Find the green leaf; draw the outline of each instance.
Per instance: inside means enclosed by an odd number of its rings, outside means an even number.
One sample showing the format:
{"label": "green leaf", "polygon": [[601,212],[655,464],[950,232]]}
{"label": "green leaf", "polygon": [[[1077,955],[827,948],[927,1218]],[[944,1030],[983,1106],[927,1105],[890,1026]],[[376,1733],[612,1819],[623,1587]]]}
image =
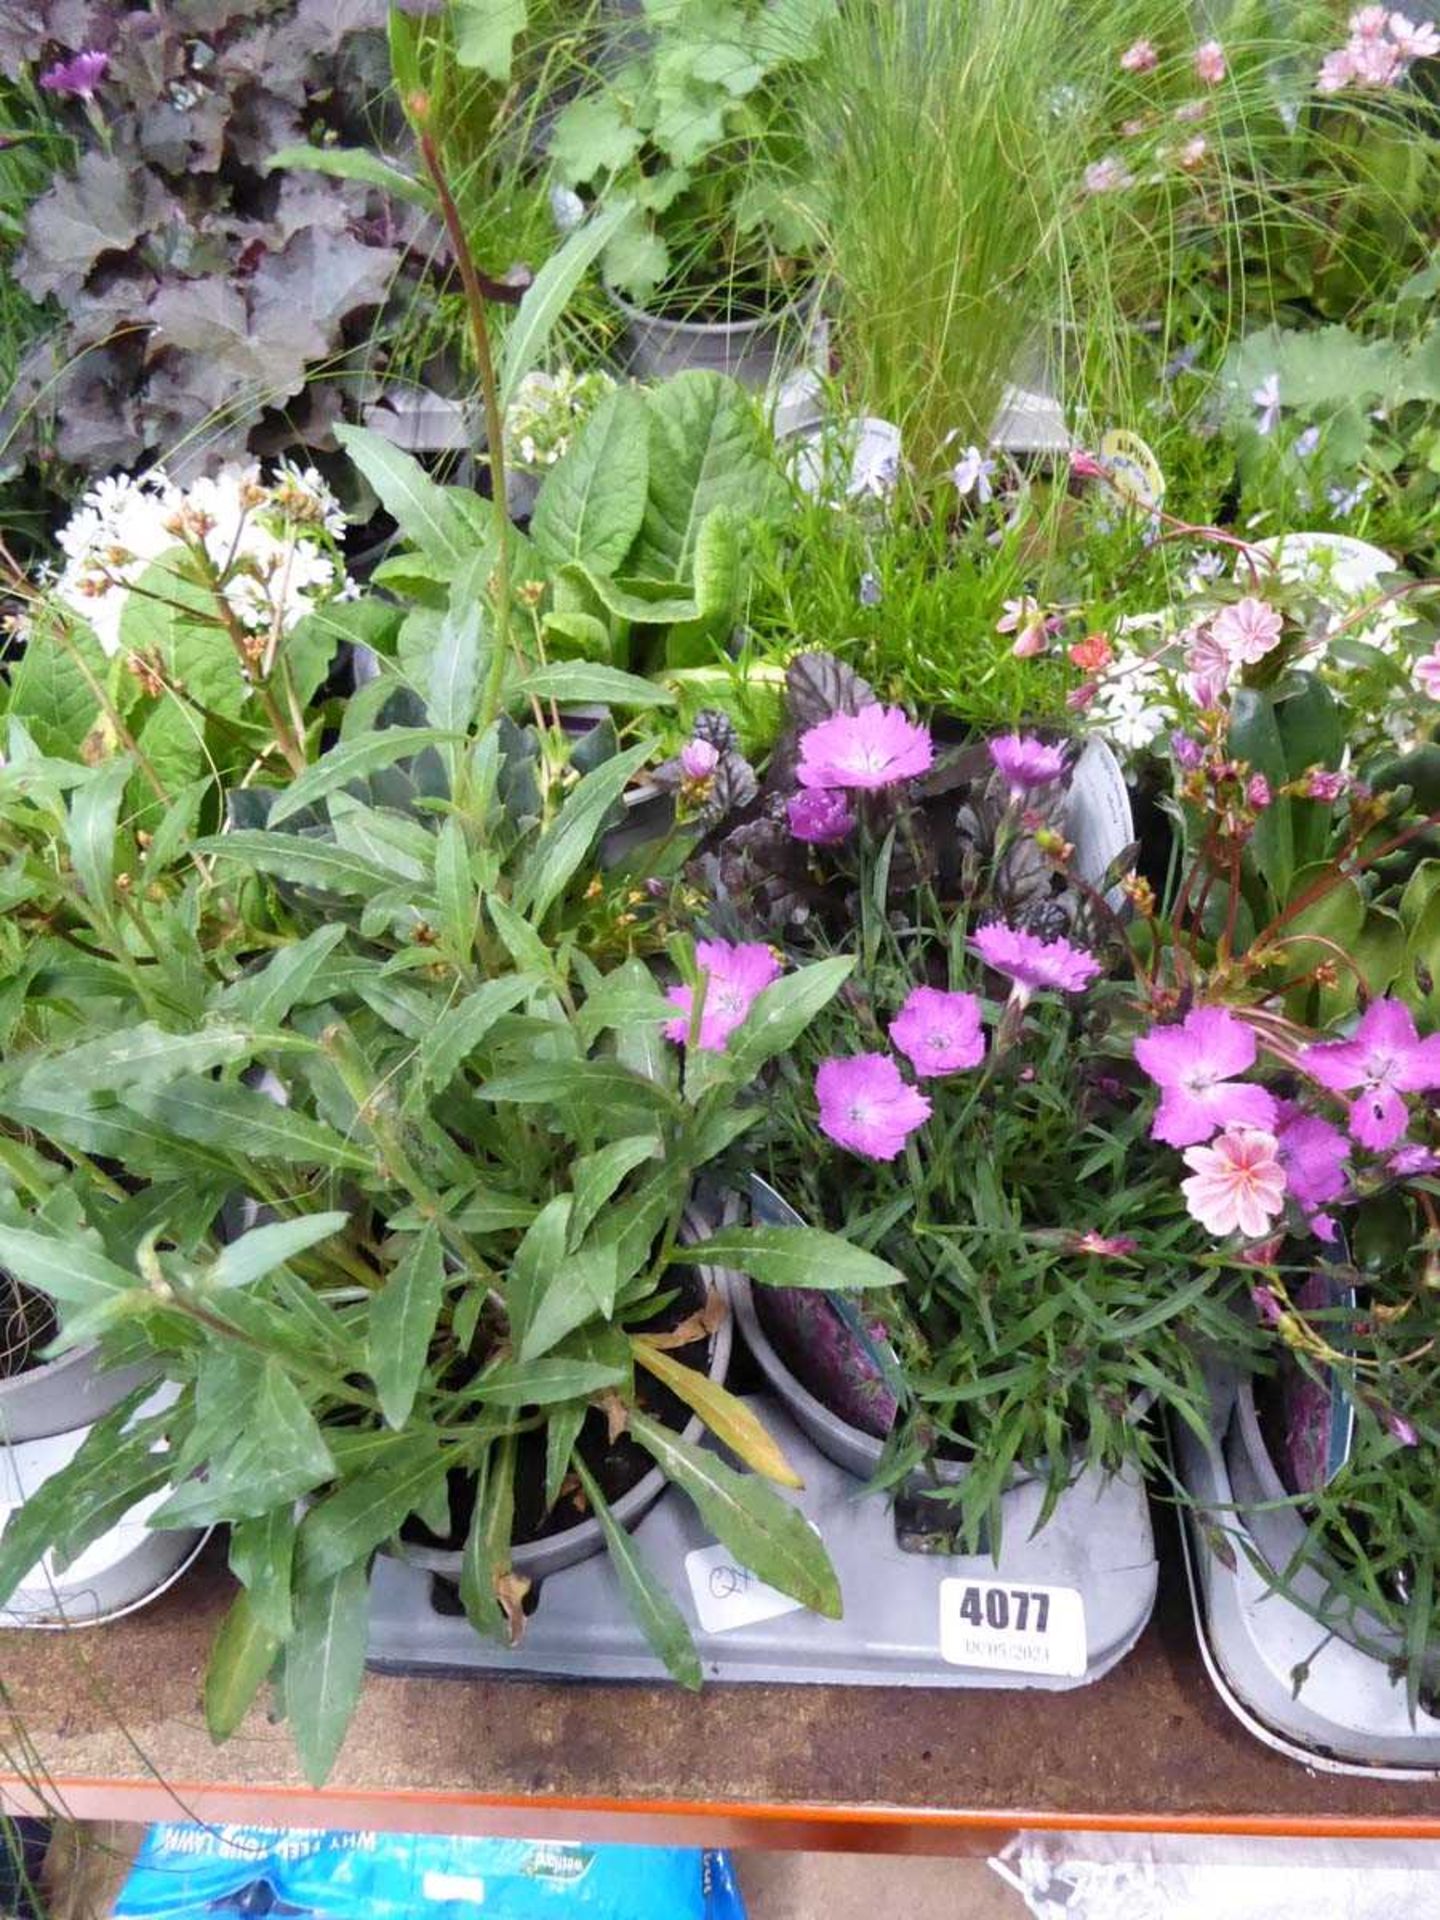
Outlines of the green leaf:
{"label": "green leaf", "polygon": [[393,885],[393,876],[384,868],[328,840],[309,839],[295,835],[246,829],[205,837],[195,843],[195,849],[239,861],[252,868],[298,885],[365,899]]}
{"label": "green leaf", "polygon": [[482,525],[489,516],[488,504],[475,497],[473,504],[463,504],[459,490],[444,488],[431,479],[419,462],[373,431],[341,422],[333,430],[338,441],[367,480],[406,538],[428,555],[457,572],[473,559]]}
{"label": "green leaf", "polygon": [[412,757],[426,747],[440,745],[457,738],[465,722],[452,731],[439,726],[386,728],[337,744],[295,779],[279,795],[268,816],[272,827],[315,804],[333,791],[406,757]]}
{"label": "green leaf", "polygon": [[904,1276],[888,1263],[835,1234],[813,1227],[764,1226],[727,1228],[705,1240],[673,1250],[671,1264],[704,1264],[736,1269],[765,1285],[852,1292],[904,1284]]}
{"label": "green leaf", "polygon": [[597,213],[568,236],[560,248],[545,262],[524,294],[506,336],[500,360],[498,385],[502,411],[514,401],[521,379],[539,363],[551,333],[588,271],[630,210],[624,200]]}
{"label": "green leaf", "polygon": [[0,1605],[4,1605],[43,1555],[66,1540],[75,1554],[126,1513],[133,1504],[166,1484],[174,1468],[171,1456],[161,1450],[169,1415],[136,1422],[135,1409],[152,1389],[148,1384],[134,1392],[89,1430],[71,1461],[43,1481],[10,1515],[0,1536]]}
{"label": "green leaf", "polygon": [[570,793],[544,835],[528,856],[515,883],[512,904],[534,924],[538,924],[561,894],[586,857],[631,776],[651,756],[651,742],[643,741],[585,775]]}
{"label": "green leaf", "polygon": [[387,1423],[398,1430],[408,1420],[425,1368],[444,1293],[443,1253],[437,1227],[429,1225],[396,1266],[382,1290],[369,1302],[368,1367]]}
{"label": "green leaf", "polygon": [[560,1497],[563,1484],[570,1468],[571,1457],[586,1419],[588,1409],[583,1399],[553,1406],[548,1412],[546,1420],[546,1461],[545,1512],[552,1511]]}
{"label": "green leaf", "polygon": [[[1277,792],[1289,776],[1285,752],[1273,702],[1268,694],[1249,687],[1236,687],[1233,696],[1229,741],[1231,754],[1248,762],[1252,770],[1263,774]],[[1251,853],[1278,903],[1287,900],[1295,870],[1293,818],[1288,800],[1278,798],[1258,817],[1251,842]]]}
{"label": "green leaf", "polygon": [[507,687],[510,700],[534,699],[581,703],[596,702],[623,708],[661,708],[675,705],[675,694],[642,677],[608,666],[582,661],[567,661],[528,670]]}
{"label": "green leaf", "polygon": [[242,1588],[232,1603],[211,1646],[203,1687],[203,1702],[206,1724],[213,1741],[223,1741],[236,1731],[274,1665],[282,1641],[258,1615],[247,1591]]}
{"label": "green leaf", "polygon": [[578,1453],[574,1455],[576,1469],[592,1509],[601,1526],[610,1560],[632,1615],[651,1648],[675,1680],[691,1690],[698,1690],[703,1682],[700,1661],[685,1622],[677,1606],[644,1563],[628,1533],[615,1521],[601,1490]]}
{"label": "green leaf", "polygon": [[515,1442],[513,1436],[505,1436],[491,1447],[463,1552],[460,1587],[461,1600],[470,1623],[481,1634],[491,1638],[507,1638],[506,1617],[497,1599],[496,1582],[509,1571],[514,1517],[514,1474]]}
{"label": "green leaf", "polygon": [[607,575],[597,574],[581,563],[571,563],[560,569],[559,582],[578,591],[588,591],[603,608],[617,620],[643,626],[665,626],[698,618],[698,604],[680,582],[668,580],[614,579]]}
{"label": "green leaf", "polygon": [[437,1018],[421,1039],[414,1085],[417,1093],[427,1088],[443,1092],[466,1059],[471,1055],[499,1019],[546,984],[534,974],[501,975],[483,983]]}
{"label": "green leaf", "polygon": [[280,1105],[250,1088],[199,1079],[178,1081],[164,1088],[135,1090],[129,1103],[140,1116],[154,1121],[180,1138],[247,1159],[370,1171],[372,1158],[327,1125]]}
{"label": "green leaf", "polygon": [[368,1631],[368,1583],[364,1563],[347,1566],[330,1579],[301,1589],[297,1597],[294,1633],[287,1649],[284,1676],[285,1703],[302,1769],[313,1787],[321,1787],[331,1771],[360,1695]]}
{"label": "green leaf", "polygon": [[326,960],[347,934],[343,923],[320,927],[304,939],[279,948],[261,968],[231,983],[217,997],[216,1008],[260,1028],[273,1028],[281,1024],[296,1005],[305,1004],[306,994]]}
{"label": "green leaf", "polygon": [[[618,1251],[614,1245],[591,1245],[563,1254],[554,1267],[542,1277],[539,1292],[528,1301],[522,1325],[518,1314],[512,1313],[512,1328],[518,1341],[518,1358],[524,1365],[550,1352],[566,1335],[592,1320],[608,1320],[612,1315],[619,1284]],[[513,1304],[516,1292],[512,1284],[508,1298]]]}
{"label": "green leaf", "polygon": [[256,1386],[248,1420],[218,1459],[212,1459],[206,1479],[184,1481],[150,1520],[152,1526],[172,1527],[256,1518],[299,1499],[335,1475],[335,1466],[319,1427],[296,1386],[277,1360],[267,1358],[255,1372]]}
{"label": "green leaf", "polygon": [[215,1289],[249,1286],[302,1252],[341,1231],[350,1217],[345,1212],[335,1211],[307,1215],[295,1220],[275,1222],[254,1228],[225,1245],[210,1270],[207,1281]]}
{"label": "green leaf", "polygon": [[772,982],[755,999],[740,1029],[731,1037],[724,1055],[737,1084],[748,1083],[768,1060],[789,1050],[814,1017],[830,1002],[853,970],[854,956],[839,956],[817,962]]}
{"label": "green leaf", "polygon": [[530,1361],[501,1363],[468,1390],[468,1396],[486,1405],[517,1409],[586,1397],[624,1383],[628,1375],[625,1368],[604,1363],[553,1355]]}
{"label": "green leaf", "polygon": [[61,1086],[88,1093],[161,1085],[188,1073],[198,1073],[248,1058],[277,1039],[283,1046],[295,1039],[306,1045],[301,1036],[264,1036],[231,1026],[219,1026],[188,1034],[166,1032],[149,1022],[37,1060],[22,1076],[19,1090],[26,1095]]}
{"label": "green leaf", "polygon": [[637,571],[668,582],[689,578],[702,523],[717,507],[728,506],[746,520],[775,519],[788,508],[788,491],[780,480],[750,399],[736,381],[717,373],[692,369],[651,389],[647,397],[651,415],[649,499],[635,560]]}
{"label": "green leaf", "polygon": [[703,1521],[749,1571],[818,1613],[831,1618],[841,1617],[842,1603],[838,1581],[820,1539],[798,1509],[785,1502],[763,1481],[736,1472],[717,1456],[697,1448],[638,1410],[631,1410],[630,1432],[663,1469],[667,1477],[691,1499]]}
{"label": "green leaf", "polygon": [[549,156],[560,178],[571,185],[585,185],[601,174],[617,172],[627,166],[643,145],[643,136],[627,120],[616,97],[605,92],[587,91],[568,104],[558,118],[551,138]]}
{"label": "green leaf", "polygon": [[72,866],[94,911],[106,921],[112,916],[111,892],[115,873],[115,847],[121,801],[134,764],[132,758],[123,755],[111,760],[71,796],[68,825],[68,848]]}
{"label": "green leaf", "polygon": [[539,492],[531,522],[531,536],[540,557],[552,570],[576,560],[607,574],[619,573],[641,527],[646,507],[649,471],[647,410],[643,399],[633,390],[617,386],[596,408],[561,460],[550,470]]}
{"label": "green leaf", "polygon": [[447,1470],[447,1456],[428,1435],[394,1435],[374,1463],[355,1475],[307,1513],[298,1537],[301,1585],[324,1581],[354,1564],[366,1565],[372,1552],[396,1535],[409,1515],[426,1502],[437,1480],[443,1481]]}
{"label": "green leaf", "polygon": [[555,972],[554,958],[544,939],[500,895],[492,893],[486,897],[486,909],[498,936],[515,965],[526,971],[546,980],[553,979]]}
{"label": "green leaf", "polygon": [[508,84],[510,80],[514,40],[528,25],[527,0],[453,0],[452,11],[455,39],[455,59],[461,68],[478,69],[497,82]]}
{"label": "green leaf", "polygon": [[229,1568],[246,1589],[255,1618],[281,1640],[289,1638],[293,1623],[291,1591],[297,1524],[293,1511],[283,1507],[233,1525],[230,1534]]}
{"label": "green leaf", "polygon": [[464,830],[458,818],[452,814],[444,823],[436,840],[435,857],[435,886],[443,951],[457,966],[468,968],[473,950],[476,929],[477,895],[471,871],[469,851]]}
{"label": "green leaf", "polygon": [[657,1136],[652,1132],[620,1139],[575,1161],[571,1176],[573,1202],[569,1223],[569,1240],[572,1247],[579,1244],[591,1223],[611,1199],[627,1175],[643,1162],[658,1156],[660,1148]]}
{"label": "green leaf", "polygon": [[338,178],[359,181],[431,212],[437,211],[436,197],[429,184],[392,166],[366,148],[322,147],[304,143],[286,147],[272,154],[265,163],[266,171],[283,170],[312,171]]}
{"label": "green leaf", "polygon": [[641,962],[635,970],[627,964],[602,978],[599,985],[589,991],[575,1018],[575,1031],[582,1044],[588,1047],[602,1031],[613,1030],[623,1035],[634,1031],[638,1025],[653,1028],[675,1017],[675,1009],[664,998],[653,977]]}
{"label": "green leaf", "polygon": [[584,1099],[592,1112],[617,1121],[623,1116],[639,1114],[642,1125],[646,1118],[659,1114],[674,1115],[676,1107],[668,1090],[614,1061],[559,1061],[538,1063],[488,1079],[480,1090],[486,1100],[504,1103],[549,1105],[572,1099]]}
{"label": "green leaf", "polygon": [[78,1239],[63,1239],[7,1225],[0,1225],[0,1267],[29,1287],[63,1303],[84,1309],[106,1304],[118,1295],[144,1291],[137,1276],[112,1262],[92,1245]]}
{"label": "green leaf", "polygon": [[486,608],[478,594],[472,597],[457,591],[443,618],[434,650],[430,657],[423,691],[428,716],[433,725],[462,737],[475,716],[483,664],[488,651]]}

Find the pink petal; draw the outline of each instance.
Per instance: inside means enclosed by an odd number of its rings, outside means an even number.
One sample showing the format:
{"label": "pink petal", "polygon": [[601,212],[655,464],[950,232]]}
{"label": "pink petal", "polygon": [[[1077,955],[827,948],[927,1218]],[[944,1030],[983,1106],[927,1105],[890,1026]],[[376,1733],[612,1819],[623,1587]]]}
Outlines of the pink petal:
{"label": "pink petal", "polygon": [[1408,1111],[1398,1093],[1387,1085],[1367,1089],[1351,1103],[1349,1114],[1349,1125],[1353,1137],[1366,1147],[1379,1151],[1391,1146],[1404,1135],[1408,1125]]}

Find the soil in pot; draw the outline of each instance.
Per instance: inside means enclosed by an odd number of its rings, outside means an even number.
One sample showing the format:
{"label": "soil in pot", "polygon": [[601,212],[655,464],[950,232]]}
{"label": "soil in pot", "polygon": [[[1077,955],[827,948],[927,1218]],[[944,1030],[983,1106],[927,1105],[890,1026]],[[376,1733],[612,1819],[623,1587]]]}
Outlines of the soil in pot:
{"label": "soil in pot", "polygon": [[[546,1445],[544,1429],[521,1437],[516,1456],[514,1544],[518,1546],[553,1537],[591,1517],[578,1484],[564,1492],[551,1510],[545,1507]],[[610,1441],[605,1416],[593,1407],[587,1414],[578,1444],[587,1466],[612,1506],[654,1468],[654,1459],[625,1433]],[[402,1527],[401,1539],[433,1550],[458,1551],[464,1547],[474,1512],[476,1481],[472,1473],[456,1471],[449,1476],[451,1527],[448,1535],[436,1535],[413,1514]],[[683,1430],[693,1411],[656,1379],[637,1369],[636,1390],[641,1408],[674,1432]],[[687,1269],[674,1299],[645,1330],[666,1333],[702,1309],[706,1295],[704,1282],[696,1271]],[[712,1340],[704,1336],[672,1351],[670,1356],[703,1375],[708,1369]]]}

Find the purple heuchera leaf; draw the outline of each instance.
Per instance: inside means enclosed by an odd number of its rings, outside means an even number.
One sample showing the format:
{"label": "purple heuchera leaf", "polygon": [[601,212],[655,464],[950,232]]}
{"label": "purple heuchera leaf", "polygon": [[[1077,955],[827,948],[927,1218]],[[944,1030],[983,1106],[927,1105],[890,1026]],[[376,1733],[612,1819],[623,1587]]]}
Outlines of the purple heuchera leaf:
{"label": "purple heuchera leaf", "polygon": [[931,1102],[905,1081],[891,1056],[879,1052],[826,1060],[817,1071],[815,1085],[821,1130],[839,1145],[863,1157],[879,1161],[893,1160],[903,1149],[907,1138],[930,1117]]}

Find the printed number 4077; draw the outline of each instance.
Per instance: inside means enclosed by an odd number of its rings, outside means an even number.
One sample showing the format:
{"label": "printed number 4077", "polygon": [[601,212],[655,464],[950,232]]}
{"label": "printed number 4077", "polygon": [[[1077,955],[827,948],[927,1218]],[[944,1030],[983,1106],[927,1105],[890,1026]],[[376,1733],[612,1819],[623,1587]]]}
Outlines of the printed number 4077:
{"label": "printed number 4077", "polygon": [[1045,1633],[1048,1625],[1050,1597],[1047,1592],[989,1586],[984,1592],[971,1585],[963,1593],[958,1608],[959,1617],[974,1627],[988,1626],[991,1630]]}

